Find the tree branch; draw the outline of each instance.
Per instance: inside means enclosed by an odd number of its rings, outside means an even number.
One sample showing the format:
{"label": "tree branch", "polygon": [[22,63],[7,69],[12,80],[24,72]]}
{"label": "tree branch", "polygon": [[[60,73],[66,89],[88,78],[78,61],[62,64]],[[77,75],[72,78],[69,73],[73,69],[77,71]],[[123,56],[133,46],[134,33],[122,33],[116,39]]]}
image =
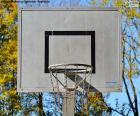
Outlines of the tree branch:
{"label": "tree branch", "polygon": [[[124,77],[125,62],[124,62],[124,59],[125,59],[125,43],[124,43],[124,45],[123,45],[123,71],[122,71],[122,78],[123,78],[123,82],[124,82],[125,88],[126,89],[126,93],[127,93],[128,98],[129,102],[134,114],[135,113],[135,109],[131,100],[131,98],[128,90],[128,88],[125,80],[125,77]],[[124,41],[124,38],[123,38]],[[125,42],[125,41],[124,42]]]}
{"label": "tree branch", "polygon": [[123,116],[125,116],[125,115],[117,110],[110,107],[109,106],[109,110],[110,110],[114,111]]}

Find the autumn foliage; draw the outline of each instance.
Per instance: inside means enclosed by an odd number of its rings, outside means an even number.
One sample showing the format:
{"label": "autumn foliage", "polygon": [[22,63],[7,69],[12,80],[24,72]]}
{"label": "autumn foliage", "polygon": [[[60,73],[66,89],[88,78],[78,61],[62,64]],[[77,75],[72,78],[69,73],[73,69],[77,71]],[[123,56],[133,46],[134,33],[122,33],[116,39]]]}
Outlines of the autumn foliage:
{"label": "autumn foliage", "polygon": [[17,27],[16,23],[17,19],[17,6],[15,3],[11,2],[6,3],[4,0],[0,2],[0,86],[1,90],[0,95],[0,104],[1,102],[0,109],[0,114],[3,115],[9,114],[10,115],[14,114],[14,112],[16,113],[17,111],[21,109],[21,107],[19,97],[16,91],[16,86],[17,68]]}

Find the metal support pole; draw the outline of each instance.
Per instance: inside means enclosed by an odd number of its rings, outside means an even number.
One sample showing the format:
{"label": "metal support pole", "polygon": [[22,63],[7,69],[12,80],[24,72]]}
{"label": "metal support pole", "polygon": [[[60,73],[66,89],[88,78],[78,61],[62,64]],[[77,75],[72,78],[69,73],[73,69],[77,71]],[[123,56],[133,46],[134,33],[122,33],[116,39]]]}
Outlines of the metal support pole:
{"label": "metal support pole", "polygon": [[64,97],[63,106],[63,116],[74,116],[75,110],[75,90],[70,90],[72,91],[66,91],[63,97]]}

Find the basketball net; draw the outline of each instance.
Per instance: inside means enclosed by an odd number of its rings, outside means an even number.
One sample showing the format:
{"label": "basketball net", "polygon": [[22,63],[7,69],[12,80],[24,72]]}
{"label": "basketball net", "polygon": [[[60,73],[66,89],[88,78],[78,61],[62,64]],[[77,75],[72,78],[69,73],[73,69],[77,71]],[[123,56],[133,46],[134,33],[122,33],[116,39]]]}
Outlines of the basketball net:
{"label": "basketball net", "polygon": [[[80,87],[82,91],[82,108],[83,112],[86,112],[84,111],[89,109],[88,108],[88,104],[85,110],[85,106],[84,105],[86,101],[87,105],[88,103],[87,94],[88,93],[90,88],[89,86],[90,84],[87,86],[85,83],[88,77],[91,82],[92,72],[92,66],[84,64],[57,64],[55,65],[50,65],[49,68],[50,73],[51,83],[53,89],[55,102],[55,111],[57,106],[58,106],[58,110],[61,112],[63,116],[74,116],[76,104],[75,92],[77,89],[78,91]],[[61,98],[60,88],[60,85],[61,85],[64,91]],[[62,100],[61,99],[63,96],[63,108],[60,106]],[[64,80],[62,80],[62,73],[64,77]],[[72,83],[69,83],[71,79]],[[62,112],[62,108],[63,109],[63,112]],[[55,83],[54,81],[55,79]]]}

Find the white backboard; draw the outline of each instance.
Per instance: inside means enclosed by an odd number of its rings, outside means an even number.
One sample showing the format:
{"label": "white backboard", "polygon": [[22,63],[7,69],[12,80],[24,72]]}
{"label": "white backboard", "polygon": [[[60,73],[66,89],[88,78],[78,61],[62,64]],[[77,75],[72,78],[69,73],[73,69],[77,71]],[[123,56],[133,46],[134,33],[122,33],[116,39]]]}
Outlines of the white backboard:
{"label": "white backboard", "polygon": [[[50,75],[48,71],[48,66],[52,64],[56,64],[79,63],[92,65],[94,69],[91,82],[87,81],[89,83],[98,90],[102,92],[121,91],[121,49],[120,16],[118,10],[114,8],[110,9],[48,9],[24,9],[19,9],[19,34],[18,47],[19,45],[18,54],[18,71],[17,90],[20,92],[45,92],[43,91],[53,92],[51,82]],[[64,80],[63,74],[58,74],[62,76],[61,80]],[[61,87],[59,91],[64,91]]]}

